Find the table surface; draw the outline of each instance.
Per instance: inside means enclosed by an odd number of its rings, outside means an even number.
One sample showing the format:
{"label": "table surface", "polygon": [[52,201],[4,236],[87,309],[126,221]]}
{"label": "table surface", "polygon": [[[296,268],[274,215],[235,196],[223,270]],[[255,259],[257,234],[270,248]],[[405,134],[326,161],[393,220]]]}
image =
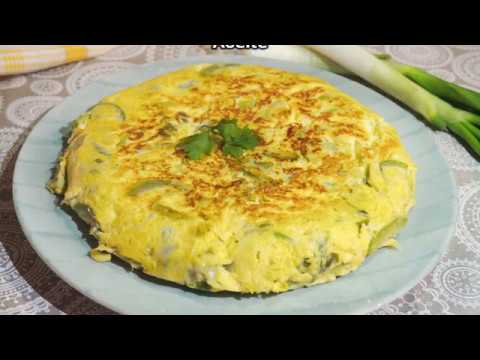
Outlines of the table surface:
{"label": "table surface", "polygon": [[[133,64],[150,63],[166,59],[206,54],[210,52],[207,46],[185,45],[128,45],[120,47],[97,59],[67,65],[37,73],[0,79],[0,314],[114,314],[111,310],[104,308],[79,293],[56,276],[39,258],[30,246],[19,225],[14,211],[11,188],[15,159],[22,144],[30,130],[46,111],[58,104],[66,97],[100,77],[126,69]],[[442,260],[430,274],[402,297],[374,312],[373,314],[480,314],[480,164],[448,134],[437,132],[435,136],[438,145],[454,174],[459,196],[459,207],[456,231]],[[438,76],[470,88],[480,90],[480,45],[427,45],[421,46],[399,45],[368,45],[374,49],[388,53],[401,62],[424,68]]]}

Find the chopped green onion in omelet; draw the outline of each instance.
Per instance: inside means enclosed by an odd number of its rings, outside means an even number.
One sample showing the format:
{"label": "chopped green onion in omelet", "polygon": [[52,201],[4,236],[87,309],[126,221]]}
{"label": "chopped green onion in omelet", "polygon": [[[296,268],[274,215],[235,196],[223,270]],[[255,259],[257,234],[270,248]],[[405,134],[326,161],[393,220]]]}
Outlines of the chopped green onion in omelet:
{"label": "chopped green onion in omelet", "polygon": [[91,229],[99,244],[89,255],[98,262],[105,262],[117,257],[148,275],[204,291],[217,292],[225,291],[249,294],[278,293],[332,281],[357,269],[366,258],[382,248],[401,246],[394,238],[407,222],[409,213],[415,203],[416,168],[395,130],[378,115],[334,87],[318,78],[255,65],[201,64],[183,68],[109,96],[77,119],[72,125],[67,146],[59,158],[56,172],[48,185]]}

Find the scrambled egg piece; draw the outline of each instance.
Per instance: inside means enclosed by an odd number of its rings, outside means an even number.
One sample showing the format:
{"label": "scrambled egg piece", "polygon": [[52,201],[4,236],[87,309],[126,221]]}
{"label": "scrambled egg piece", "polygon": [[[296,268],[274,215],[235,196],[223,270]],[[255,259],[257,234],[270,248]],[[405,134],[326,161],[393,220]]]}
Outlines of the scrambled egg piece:
{"label": "scrambled egg piece", "polygon": [[[214,292],[225,291],[244,293],[276,293],[332,281],[357,269],[368,256],[380,248],[397,246],[394,237],[406,223],[409,211],[414,206],[416,168],[395,130],[378,115],[327,83],[317,78],[259,66],[202,64],[184,68],[107,97],[74,122],[68,145],[59,159],[57,170],[49,185],[51,191],[62,196],[64,202],[89,224],[100,245],[90,253],[97,261],[109,261],[114,254],[149,275],[193,288]],[[217,147],[210,156],[197,161],[190,160],[177,147],[181,140],[208,126],[213,126],[223,119],[237,119],[240,126],[247,126],[259,136],[261,144],[238,159],[227,156]]]}

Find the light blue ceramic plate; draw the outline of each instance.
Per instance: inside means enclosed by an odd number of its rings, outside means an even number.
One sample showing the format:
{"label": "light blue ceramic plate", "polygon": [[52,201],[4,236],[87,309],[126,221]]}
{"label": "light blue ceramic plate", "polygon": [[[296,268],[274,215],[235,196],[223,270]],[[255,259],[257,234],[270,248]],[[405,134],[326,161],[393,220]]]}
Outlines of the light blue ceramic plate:
{"label": "light blue ceramic plate", "polygon": [[[347,79],[327,72],[303,66],[257,58],[216,56],[184,59],[137,67],[95,83],[81,90],[48,113],[31,132],[19,155],[15,170],[13,188],[16,211],[25,233],[37,253],[55,272],[74,288],[99,303],[118,312],[128,314],[353,314],[366,313],[402,295],[430,272],[445,250],[452,233],[456,216],[456,194],[451,174],[436,145],[431,131],[423,123],[394,103],[369,88]],[[400,234],[400,250],[384,250],[369,258],[359,270],[333,283],[265,298],[256,297],[242,298],[230,296],[200,295],[185,289],[146,281],[114,264],[98,264],[86,256],[90,248],[72,218],[55,204],[55,198],[45,188],[62,145],[60,129],[104,97],[125,88],[191,63],[213,63],[217,62],[259,64],[314,75],[331,83],[379,113],[398,129],[403,141],[419,167],[417,205],[411,215],[408,227]]]}

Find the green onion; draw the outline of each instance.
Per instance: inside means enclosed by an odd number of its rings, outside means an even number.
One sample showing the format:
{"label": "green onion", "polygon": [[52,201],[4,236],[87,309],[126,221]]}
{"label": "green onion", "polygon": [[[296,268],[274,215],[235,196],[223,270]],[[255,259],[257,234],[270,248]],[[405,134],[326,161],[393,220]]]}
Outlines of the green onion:
{"label": "green onion", "polygon": [[389,55],[384,54],[375,55],[376,57],[388,64],[402,74],[433,94],[449,102],[453,105],[462,109],[475,112],[480,112],[480,93],[467,89],[439,78],[421,69],[411,66],[399,63],[393,60]]}
{"label": "green onion", "polygon": [[[480,116],[454,107],[447,102],[434,95],[424,88],[397,71],[394,67],[376,57],[359,46],[349,45],[309,45],[309,47],[317,51],[361,78],[399,100],[413,110],[419,113],[432,125],[441,131],[449,130],[464,140],[476,154],[480,155],[480,132],[477,126],[480,125]],[[442,83],[436,81],[437,86]]]}

